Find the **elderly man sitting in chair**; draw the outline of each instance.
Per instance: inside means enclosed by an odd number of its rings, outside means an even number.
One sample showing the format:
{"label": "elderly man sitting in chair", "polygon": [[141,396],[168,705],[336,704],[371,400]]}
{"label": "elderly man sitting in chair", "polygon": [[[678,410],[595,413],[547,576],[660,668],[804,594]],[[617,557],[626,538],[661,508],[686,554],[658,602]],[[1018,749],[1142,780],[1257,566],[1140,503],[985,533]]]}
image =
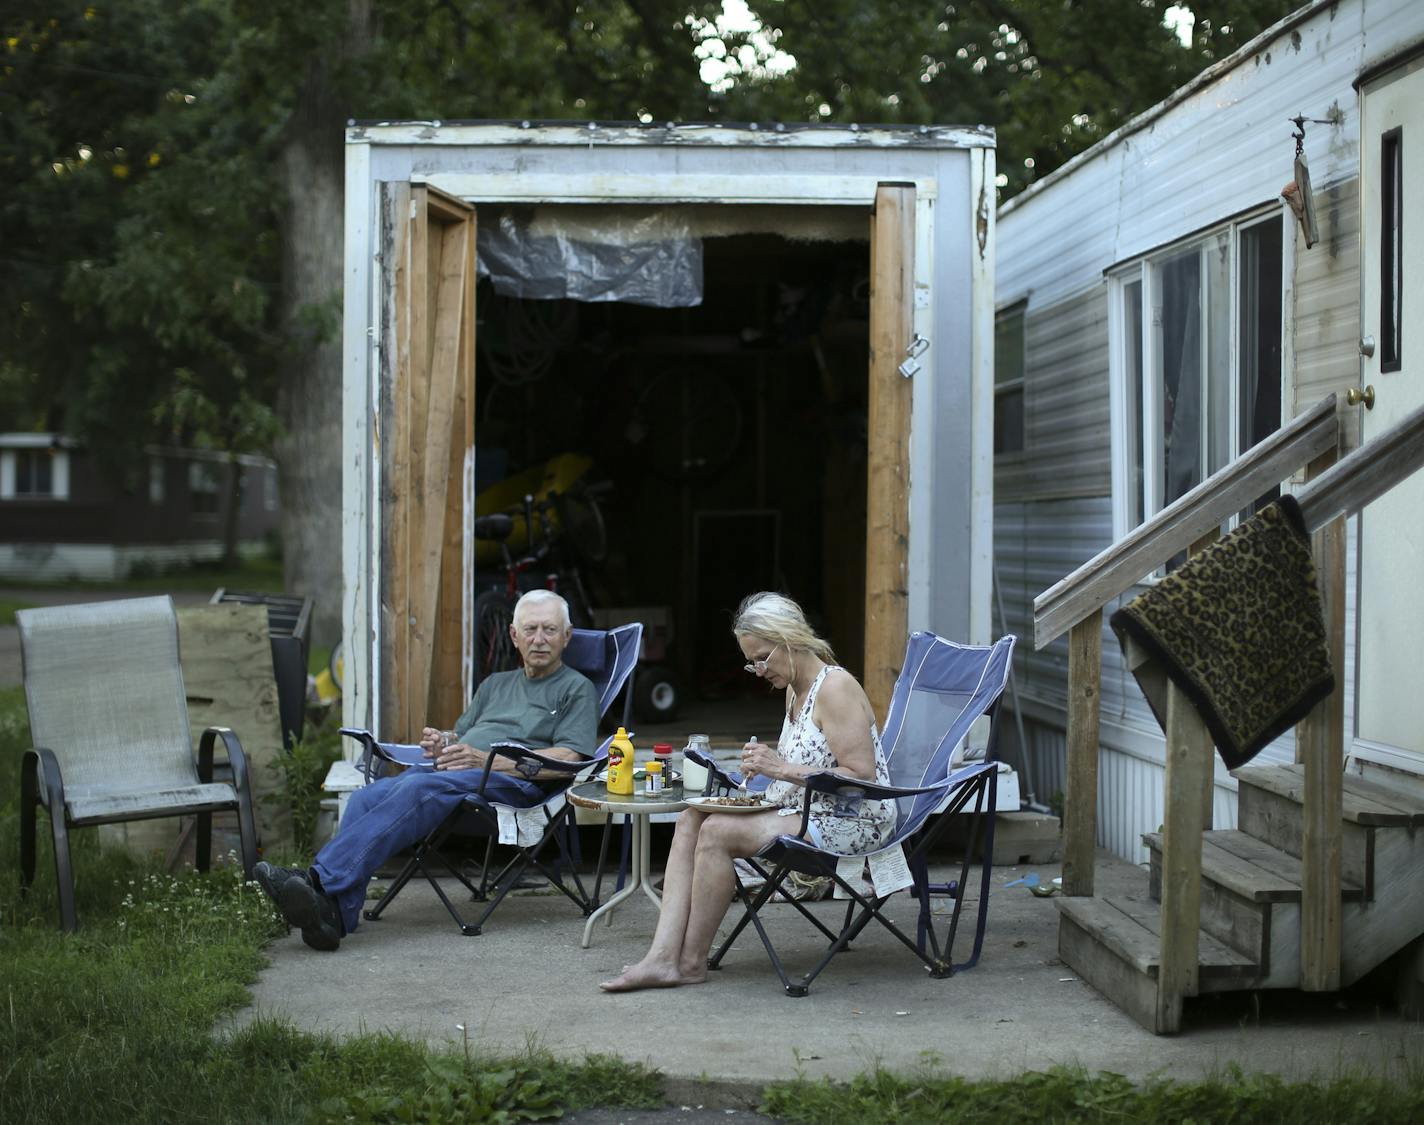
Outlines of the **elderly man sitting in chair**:
{"label": "elderly man sitting in chair", "polygon": [[[434,768],[413,767],[394,777],[382,778],[353,793],[337,835],[319,851],[309,870],[286,868],[260,861],[253,870],[257,880],[310,947],[330,952],[356,927],[370,877],[395,853],[421,840],[442,823],[481,784],[488,746],[501,741],[516,740],[551,757],[574,761],[591,757],[596,747],[597,697],[591,680],[561,661],[572,631],[565,599],[545,589],[523,594],[512,613],[511,637],[523,660],[523,668],[486,677],[468,708],[449,733],[425,727],[420,743]],[[484,795],[502,805],[533,806],[544,798],[536,763],[495,756]]]}

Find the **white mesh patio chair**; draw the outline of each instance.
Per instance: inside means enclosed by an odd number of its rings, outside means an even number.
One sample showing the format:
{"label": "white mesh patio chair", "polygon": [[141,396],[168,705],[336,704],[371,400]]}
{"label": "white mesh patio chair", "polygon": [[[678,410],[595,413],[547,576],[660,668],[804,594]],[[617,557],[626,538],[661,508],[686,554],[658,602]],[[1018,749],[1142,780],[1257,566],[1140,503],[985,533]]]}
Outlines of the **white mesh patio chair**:
{"label": "white mesh patio chair", "polygon": [[[250,878],[256,859],[256,838],[246,757],[236,736],[228,728],[212,727],[204,731],[196,758],[193,752],[179,653],[177,617],[171,598],[164,596],[17,611],[24,681],[33,745],[23,756],[21,771],[21,890],[25,893],[35,878],[38,807],[49,812],[62,930],[73,933],[78,927],[68,833],[69,829],[137,820],[197,815],[196,866],[205,871],[210,864],[212,812],[237,812],[244,872]],[[213,782],[213,747],[221,737],[232,772],[233,783]]]}

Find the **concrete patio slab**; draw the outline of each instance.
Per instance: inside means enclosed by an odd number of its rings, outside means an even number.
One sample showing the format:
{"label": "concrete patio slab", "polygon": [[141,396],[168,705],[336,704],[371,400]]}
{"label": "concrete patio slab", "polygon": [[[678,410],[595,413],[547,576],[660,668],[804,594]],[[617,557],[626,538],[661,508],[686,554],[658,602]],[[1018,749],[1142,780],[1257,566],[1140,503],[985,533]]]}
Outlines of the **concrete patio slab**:
{"label": "concrete patio slab", "polygon": [[[271,963],[255,984],[253,1005],[232,1022],[238,1025],[260,1014],[287,1017],[301,1027],[341,1034],[389,1029],[439,1044],[467,1040],[479,1051],[512,1052],[534,1043],[566,1057],[619,1048],[665,1072],[671,1098],[703,1097],[707,1090],[745,1091],[798,1074],[846,1079],[877,1066],[903,1071],[931,1065],[968,1077],[1007,1077],[1060,1064],[1116,1072],[1140,1081],[1156,1074],[1189,1080],[1219,1074],[1230,1064],[1296,1078],[1365,1073],[1395,1075],[1424,1064],[1424,1028],[1381,1010],[1359,993],[1326,996],[1285,993],[1203,998],[1189,1003],[1187,1031],[1172,1038],[1150,1035],[1078,977],[1057,956],[1057,913],[1051,900],[1005,884],[1035,869],[1046,882],[1057,868],[995,868],[987,940],[979,966],[949,979],[932,980],[893,938],[875,926],[823,973],[805,999],[785,997],[754,934],[748,932],[705,986],[608,996],[596,986],[644,953],[655,922],[654,907],[640,896],[615,912],[611,926],[597,925],[590,949],[579,948],[582,920],[563,896],[525,893],[503,905],[484,935],[461,937],[428,886],[410,886],[385,920],[365,924],[334,954],[316,954],[294,934],[271,945]],[[772,909],[771,928],[792,968],[811,965],[816,951],[812,930],[788,905]],[[1097,876],[1100,888],[1143,886],[1143,872],[1103,854]],[[906,902],[891,912],[901,925],[914,925]],[[838,914],[838,904],[821,903],[816,910]]]}

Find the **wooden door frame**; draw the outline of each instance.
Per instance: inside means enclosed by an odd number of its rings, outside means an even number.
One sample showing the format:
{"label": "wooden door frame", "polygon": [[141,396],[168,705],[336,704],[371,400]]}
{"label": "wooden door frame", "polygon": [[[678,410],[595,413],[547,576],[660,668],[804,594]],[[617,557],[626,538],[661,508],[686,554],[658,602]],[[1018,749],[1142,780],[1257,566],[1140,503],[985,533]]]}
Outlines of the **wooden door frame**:
{"label": "wooden door frame", "polygon": [[469,660],[473,580],[469,531],[474,435],[474,349],[476,208],[429,185],[398,182],[385,185],[382,204],[387,278],[391,295],[379,393],[380,413],[389,420],[389,433],[381,448],[379,635],[378,668],[379,729],[384,737],[414,742],[424,724],[446,725],[463,711],[472,690]]}
{"label": "wooden door frame", "polygon": [[[403,181],[377,182],[371,226],[381,230],[377,269],[369,296],[372,330],[365,343],[375,351],[370,402],[376,413],[357,417],[359,403],[347,400],[347,428],[358,435],[369,434],[370,459],[363,464],[361,454],[344,475],[348,499],[362,492],[370,499],[350,507],[346,518],[348,547],[360,553],[366,543],[381,560],[363,570],[376,580],[369,592],[349,584],[343,592],[357,640],[347,658],[349,690],[342,706],[347,725],[375,725],[385,733],[418,724],[410,689],[411,661],[404,659],[404,680],[391,679],[384,671],[398,666],[393,637],[402,632],[392,605],[385,600],[388,520],[399,530],[399,516],[388,514],[386,500],[393,492],[386,471],[381,430],[395,421],[387,412],[392,355],[400,356],[399,318],[393,315],[395,247],[382,218],[401,206],[390,198],[393,189],[407,192],[406,210],[420,188],[450,212],[436,215],[438,221],[485,203],[707,204],[874,207],[882,181],[873,177],[695,175],[674,177],[675,184],[658,184],[642,176],[634,186],[618,176],[567,176],[554,185],[505,174],[439,173]],[[878,417],[899,419],[894,452],[885,462],[897,484],[891,496],[898,532],[885,538],[878,564],[887,576],[884,590],[875,590],[867,574],[867,599],[882,594],[874,622],[866,620],[866,677],[892,686],[899,669],[907,634],[907,616],[918,605],[915,591],[909,587],[909,380],[884,374],[879,385],[893,396],[893,410],[871,407]],[[910,190],[903,234],[910,240],[895,334],[883,339],[881,370],[893,372],[913,331],[931,332],[934,251],[925,242],[933,228],[937,184],[931,177],[896,187]],[[473,516],[474,384],[473,311],[460,363],[466,385],[468,462],[464,466],[465,520]],[[462,707],[468,698],[469,637],[463,637],[460,675],[451,675],[443,655],[430,673],[434,682],[461,684],[462,699],[445,705]],[[353,159],[348,166],[348,199],[369,163]],[[881,718],[889,697],[888,689],[871,694]],[[359,225],[348,227],[348,260],[363,228]],[[471,590],[470,559],[466,558],[464,590]],[[348,353],[360,351],[348,325]],[[934,356],[925,363],[925,374],[934,380]],[[447,539],[446,556],[453,554],[453,537]],[[461,552],[469,556],[468,535]]]}
{"label": "wooden door frame", "polygon": [[874,213],[871,218],[869,340],[864,686],[878,720],[884,724],[908,636],[909,493],[910,489],[909,437],[912,421],[912,382],[898,371],[913,336],[916,193],[914,184],[885,183],[877,187]]}

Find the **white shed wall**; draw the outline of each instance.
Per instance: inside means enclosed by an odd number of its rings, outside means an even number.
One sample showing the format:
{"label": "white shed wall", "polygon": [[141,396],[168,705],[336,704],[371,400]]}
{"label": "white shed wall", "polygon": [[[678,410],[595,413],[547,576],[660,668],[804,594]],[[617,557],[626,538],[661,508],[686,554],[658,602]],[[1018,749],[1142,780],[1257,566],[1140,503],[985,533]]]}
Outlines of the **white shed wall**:
{"label": "white shed wall", "polygon": [[989,640],[992,548],[992,408],[993,228],[990,199],[994,170],[992,129],[940,127],[901,129],[557,125],[410,123],[352,125],[348,130],[344,429],[344,625],[353,684],[343,716],[349,725],[369,726],[378,709],[370,690],[370,656],[376,649],[378,508],[369,499],[379,493],[377,361],[381,335],[376,198],[380,182],[423,181],[475,203],[673,203],[807,208],[861,206],[869,217],[877,182],[913,182],[918,190],[914,329],[932,342],[915,379],[910,456],[909,626],[968,641]]}

